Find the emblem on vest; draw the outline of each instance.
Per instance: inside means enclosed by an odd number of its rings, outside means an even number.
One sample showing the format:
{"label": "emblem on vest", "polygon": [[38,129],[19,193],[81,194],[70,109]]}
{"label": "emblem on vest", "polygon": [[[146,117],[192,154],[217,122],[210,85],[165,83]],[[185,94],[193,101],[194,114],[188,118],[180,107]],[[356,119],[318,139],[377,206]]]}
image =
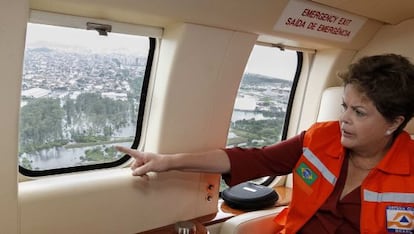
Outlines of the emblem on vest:
{"label": "emblem on vest", "polygon": [[301,177],[304,182],[310,186],[313,184],[318,177],[317,175],[306,163],[302,162],[296,170],[296,173]]}
{"label": "emblem on vest", "polygon": [[414,207],[392,206],[387,206],[386,209],[387,226],[387,230],[388,232],[399,233],[413,233],[414,231]]}

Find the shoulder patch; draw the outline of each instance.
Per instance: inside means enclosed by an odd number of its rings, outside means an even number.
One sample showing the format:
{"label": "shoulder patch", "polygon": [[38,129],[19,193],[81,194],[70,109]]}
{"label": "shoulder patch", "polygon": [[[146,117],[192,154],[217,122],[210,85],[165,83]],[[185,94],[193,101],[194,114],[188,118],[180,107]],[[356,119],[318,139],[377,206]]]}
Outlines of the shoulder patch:
{"label": "shoulder patch", "polygon": [[387,226],[387,230],[388,232],[397,233],[414,233],[414,207],[398,206],[387,206],[386,209]]}
{"label": "shoulder patch", "polygon": [[303,180],[304,182],[310,186],[313,184],[318,177],[318,175],[305,163],[303,162],[297,167],[296,172]]}

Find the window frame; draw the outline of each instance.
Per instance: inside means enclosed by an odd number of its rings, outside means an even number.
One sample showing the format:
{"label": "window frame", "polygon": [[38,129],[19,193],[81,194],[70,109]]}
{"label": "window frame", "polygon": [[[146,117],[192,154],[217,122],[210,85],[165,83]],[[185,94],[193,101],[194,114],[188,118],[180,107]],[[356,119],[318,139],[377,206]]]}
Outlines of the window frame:
{"label": "window frame", "polygon": [[[149,46],[146,67],[143,79],[141,95],[138,97],[140,102],[137,119],[135,136],[131,148],[137,149],[141,141],[143,128],[145,111],[147,102],[147,96],[149,89],[153,66],[156,55],[157,45],[163,33],[161,28],[152,27],[141,25],[135,25],[95,19],[44,12],[33,10],[31,10],[28,23],[34,23],[41,24],[74,28],[86,29],[87,22],[92,22],[102,24],[107,24],[112,26],[112,32],[134,35],[145,36],[149,38]],[[19,163],[19,173],[28,177],[37,177],[86,171],[101,169],[118,167],[129,161],[131,157],[128,155],[124,155],[117,160],[112,162],[100,163],[86,165],[40,170],[32,170],[24,168]]]}
{"label": "window frame", "polygon": [[[291,90],[289,96],[286,112],[286,116],[285,117],[280,141],[286,140],[287,138],[290,121],[290,118],[293,107],[294,100],[297,88],[301,74],[303,63],[303,52],[299,50],[291,49],[295,51],[296,51],[297,57],[297,64],[294,76],[292,82]],[[273,181],[279,176],[270,176],[266,177],[261,177],[266,178],[263,182],[259,183],[261,185],[268,186],[273,183]],[[273,45],[274,44],[258,42],[257,45],[273,47],[279,47],[281,50],[285,50],[282,47]],[[260,177],[258,180],[261,179]]]}
{"label": "window frame", "polygon": [[[288,131],[290,122],[290,118],[293,107],[294,100],[297,88],[301,74],[303,63],[303,52],[299,51],[296,51],[297,55],[297,65],[294,78],[292,83],[292,87],[289,96],[285,119],[284,118],[284,123],[282,131],[281,140],[282,141],[287,139]],[[261,185],[267,186],[271,184],[277,177],[278,176],[269,176],[266,180],[261,183]]]}

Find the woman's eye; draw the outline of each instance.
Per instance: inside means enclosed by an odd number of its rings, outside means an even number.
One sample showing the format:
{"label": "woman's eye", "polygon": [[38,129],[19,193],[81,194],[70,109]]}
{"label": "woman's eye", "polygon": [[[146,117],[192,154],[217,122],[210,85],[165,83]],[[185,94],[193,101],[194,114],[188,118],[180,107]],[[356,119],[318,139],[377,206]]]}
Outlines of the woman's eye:
{"label": "woman's eye", "polygon": [[366,115],[365,114],[365,113],[361,111],[357,110],[355,110],[356,115],[361,117]]}
{"label": "woman's eye", "polygon": [[347,108],[346,104],[342,103],[341,106],[342,107],[342,111],[345,111]]}

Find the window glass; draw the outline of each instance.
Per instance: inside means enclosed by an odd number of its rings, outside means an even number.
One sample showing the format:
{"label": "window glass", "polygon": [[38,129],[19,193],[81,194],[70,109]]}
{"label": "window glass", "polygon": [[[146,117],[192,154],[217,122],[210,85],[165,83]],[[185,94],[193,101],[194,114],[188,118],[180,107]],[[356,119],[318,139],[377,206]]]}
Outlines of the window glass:
{"label": "window glass", "polygon": [[145,83],[146,66],[150,48],[150,41],[148,37],[115,33],[110,33],[106,36],[100,36],[97,31],[41,24],[29,23],[27,27],[22,86],[19,135],[19,163],[22,170],[31,172],[56,170],[64,168],[80,168],[84,166],[101,164],[106,165],[120,160],[123,156],[114,149],[115,144],[124,145],[130,147],[134,142],[136,134],[141,129],[136,129],[141,94],[142,90],[146,90]]}
{"label": "window glass", "polygon": [[[285,122],[285,118],[289,109],[289,102],[292,88],[295,83],[296,72],[298,65],[298,52],[290,50],[283,50],[273,47],[259,45],[255,45],[249,58],[239,89],[235,103],[228,135],[227,143],[227,147],[261,147],[267,145],[273,144],[281,140]],[[262,178],[255,181],[259,183],[263,182],[267,178]],[[221,189],[225,188],[224,182]]]}

